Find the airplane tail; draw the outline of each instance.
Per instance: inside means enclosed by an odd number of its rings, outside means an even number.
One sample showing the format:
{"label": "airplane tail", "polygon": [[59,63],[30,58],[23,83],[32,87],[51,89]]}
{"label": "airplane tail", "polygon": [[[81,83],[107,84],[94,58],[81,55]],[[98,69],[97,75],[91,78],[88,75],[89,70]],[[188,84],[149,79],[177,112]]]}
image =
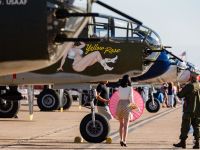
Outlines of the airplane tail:
{"label": "airplane tail", "polygon": [[186,51],[184,51],[180,54],[180,58],[185,61],[187,60],[186,53]]}

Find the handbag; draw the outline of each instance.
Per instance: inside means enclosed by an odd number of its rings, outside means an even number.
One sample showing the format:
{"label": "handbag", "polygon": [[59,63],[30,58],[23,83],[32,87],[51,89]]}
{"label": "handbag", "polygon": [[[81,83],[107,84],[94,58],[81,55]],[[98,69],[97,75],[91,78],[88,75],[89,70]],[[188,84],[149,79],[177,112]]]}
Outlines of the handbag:
{"label": "handbag", "polygon": [[138,109],[138,106],[134,103],[130,103],[128,106],[131,110]]}

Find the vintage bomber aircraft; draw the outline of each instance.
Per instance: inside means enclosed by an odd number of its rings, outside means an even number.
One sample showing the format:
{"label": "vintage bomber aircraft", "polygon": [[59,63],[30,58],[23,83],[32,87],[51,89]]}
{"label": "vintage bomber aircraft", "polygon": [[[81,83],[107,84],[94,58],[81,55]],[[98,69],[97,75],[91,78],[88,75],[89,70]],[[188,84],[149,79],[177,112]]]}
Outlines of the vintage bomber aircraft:
{"label": "vintage bomber aircraft", "polygon": [[[10,90],[2,89],[0,108],[0,117],[10,117],[15,115],[19,109],[19,103],[20,95],[12,85],[29,84],[29,85],[36,84],[48,84],[61,85],[66,84],[71,87],[83,85],[84,88],[87,84],[89,89],[91,83],[96,83],[103,80],[118,80],[124,73],[133,76],[141,74],[148,70],[154,63],[162,51],[162,47],[160,38],[156,32],[145,26],[143,26],[141,22],[99,1],[95,2],[121,15],[128,19],[124,19],[102,15],[96,13],[88,14],[91,15],[90,21],[81,34],[78,39],[70,39],[75,41],[73,48],[67,50],[62,59],[57,63],[47,68],[31,72],[14,75],[4,76],[0,77],[0,85],[10,85]],[[90,101],[92,113],[87,115],[81,122],[81,133],[84,139],[90,142],[100,142],[104,140],[108,134],[109,129],[109,125],[105,118],[100,115],[95,113],[92,101]],[[51,89],[44,89],[39,96],[42,104],[50,102],[57,107],[59,104],[56,100],[60,99],[60,104],[62,103],[63,91],[60,92],[60,97],[57,97],[57,93]],[[33,100],[32,85],[29,88],[29,103],[30,113],[32,116],[32,108]],[[65,35],[61,34],[58,39],[58,43],[64,43],[69,40]],[[90,89],[89,96],[91,100],[93,94]],[[81,14],[74,13],[69,15],[77,16]],[[63,12],[63,16],[68,16],[69,14]],[[98,40],[98,43],[93,41]],[[50,96],[52,99],[48,100]]]}
{"label": "vintage bomber aircraft", "polygon": [[[89,18],[78,16],[79,17],[69,15],[65,17],[62,16],[63,9],[67,10],[68,13],[87,13],[87,1],[73,0],[67,0],[63,2],[60,0],[36,0],[31,1],[5,0],[0,0],[0,16],[1,20],[0,27],[0,48],[1,52],[0,59],[0,76],[5,75],[23,72],[30,71],[46,67],[51,65],[58,61],[63,55],[67,49],[71,48],[72,43],[60,43],[57,39],[60,34],[65,34],[69,38],[76,38],[80,33],[86,24]],[[84,5],[80,5],[81,2]]]}

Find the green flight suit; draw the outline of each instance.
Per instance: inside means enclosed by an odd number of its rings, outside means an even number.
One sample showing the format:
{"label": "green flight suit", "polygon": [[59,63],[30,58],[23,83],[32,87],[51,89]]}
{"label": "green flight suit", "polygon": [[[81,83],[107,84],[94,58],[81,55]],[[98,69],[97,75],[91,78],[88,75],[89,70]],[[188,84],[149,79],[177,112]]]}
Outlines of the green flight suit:
{"label": "green flight suit", "polygon": [[199,140],[200,136],[200,86],[198,82],[196,81],[197,82],[189,83],[177,94],[179,98],[184,98],[183,114],[182,119],[181,132],[180,139],[182,140],[186,140],[188,136],[187,137],[191,124],[194,130],[194,131],[193,135],[195,140]]}

